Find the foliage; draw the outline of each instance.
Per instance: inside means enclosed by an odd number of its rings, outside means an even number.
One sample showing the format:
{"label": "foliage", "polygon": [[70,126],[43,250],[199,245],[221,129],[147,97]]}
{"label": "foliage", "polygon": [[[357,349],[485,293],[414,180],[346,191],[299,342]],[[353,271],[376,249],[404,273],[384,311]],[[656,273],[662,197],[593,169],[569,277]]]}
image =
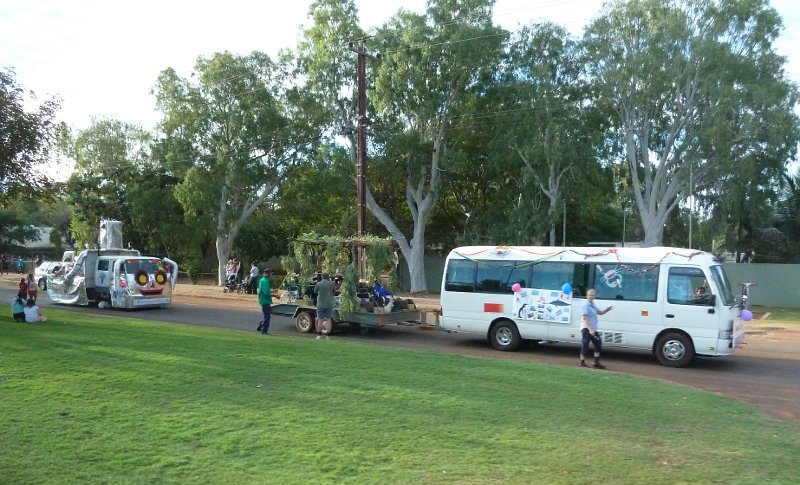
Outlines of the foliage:
{"label": "foliage", "polygon": [[355,211],[355,185],[352,175],[352,167],[348,154],[343,148],[328,144],[319,146],[308,158],[287,170],[284,183],[280,188],[277,196],[281,202],[276,209],[276,213],[288,233],[316,232],[322,234],[352,234],[356,232]]}
{"label": "foliage", "polygon": [[7,254],[13,252],[17,252],[22,249],[20,245],[36,236],[36,231],[26,218],[26,212],[21,208],[5,208],[0,205],[0,254]]}
{"label": "foliage", "polygon": [[286,68],[258,51],[242,57],[226,52],[197,60],[194,72],[190,78],[180,78],[174,69],[167,69],[160,74],[156,91],[157,103],[164,116],[161,125],[165,137],[163,154],[171,159],[189,161],[174,192],[189,220],[210,220],[214,229],[220,285],[224,277],[223,267],[229,256],[245,223],[262,204],[273,199],[284,178],[285,171],[315,137],[302,109],[296,109],[303,101],[286,78]]}
{"label": "foliage", "polygon": [[340,288],[338,311],[342,319],[347,319],[348,316],[359,309],[359,299],[356,294],[358,285],[357,271],[354,263],[347,265],[345,270]]}
{"label": "foliage", "polygon": [[32,110],[28,110],[29,102],[35,100],[33,93],[26,97],[23,88],[16,82],[15,73],[11,70],[0,71],[0,204],[4,204],[15,197],[22,196],[28,199],[49,198],[53,180],[44,172],[49,160],[51,146],[60,132],[64,130],[64,126],[55,122],[55,116],[60,104],[56,99],[48,100]]}
{"label": "foliage", "polygon": [[[668,483],[795,483],[800,445],[800,428],[796,422],[774,419],[759,409],[708,392],[612,372],[600,374],[573,368],[502,359],[478,358],[332,340],[323,346],[308,338],[276,336],[260,340],[245,332],[132,320],[119,315],[111,325],[107,316],[48,309],[49,322],[41,325],[2,324],[3,398],[0,402],[0,468],[6,483],[198,483],[262,484],[267,483]],[[587,443],[598,443],[590,453],[576,453],[576,435]],[[320,413],[318,409],[348,409],[362,412]],[[441,454],[447,459],[432,459],[432,449]],[[8,316],[9,304],[1,304],[0,311]],[[314,453],[327,459],[308,459]]]}
{"label": "foliage", "polygon": [[313,233],[304,234],[298,239],[292,242],[291,246],[293,250],[294,257],[294,261],[297,266],[300,281],[304,283],[310,281],[318,269],[318,255],[322,248],[318,240],[318,236]]}
{"label": "foliage", "polygon": [[192,282],[192,284],[197,284],[199,276],[202,271],[202,264],[200,260],[193,258],[188,258],[180,262],[180,267],[185,271]]}
{"label": "foliage", "polygon": [[[65,198],[72,210],[72,233],[77,240],[91,246],[96,242],[98,227],[102,219],[116,219],[123,223],[125,240],[139,248],[158,228],[136,221],[137,213],[149,218],[163,212],[166,216],[175,212],[166,210],[172,193],[167,184],[166,198],[162,198],[164,194],[164,187],[161,180],[153,180],[147,173],[143,173],[149,158],[150,135],[139,127],[114,119],[95,119],[89,128],[62,138],[60,146],[61,153],[75,161],[75,170],[67,181]],[[142,190],[157,189],[157,204],[150,198],[141,196]]]}
{"label": "foliage", "polygon": [[[745,200],[752,191],[746,186],[744,197],[729,197],[729,190],[748,180],[758,186],[779,172],[797,148],[799,133],[797,117],[793,112],[798,100],[797,88],[785,79],[784,59],[776,54],[772,44],[779,32],[780,18],[766,2],[743,0],[706,0],[691,2],[665,3],[658,0],[631,0],[606,4],[603,14],[592,22],[585,34],[589,73],[601,103],[616,112],[616,122],[610,133],[624,150],[624,162],[627,166],[647,245],[661,244],[665,224],[670,214],[689,194],[706,190],[722,199]],[[724,210],[719,215],[724,218],[728,212],[742,216],[741,207],[732,211]],[[752,173],[756,178],[740,177],[738,173]],[[751,171],[754,162],[760,168]]]}
{"label": "foliage", "polygon": [[340,237],[332,236],[322,236],[320,239],[324,245],[322,251],[320,265],[323,271],[333,275],[339,274],[340,270],[350,264],[352,258],[350,252]]}
{"label": "foliage", "polygon": [[392,248],[392,241],[387,239],[371,238],[366,240],[369,244],[366,253],[366,279],[370,282],[377,280],[384,274],[394,274],[394,264]]}

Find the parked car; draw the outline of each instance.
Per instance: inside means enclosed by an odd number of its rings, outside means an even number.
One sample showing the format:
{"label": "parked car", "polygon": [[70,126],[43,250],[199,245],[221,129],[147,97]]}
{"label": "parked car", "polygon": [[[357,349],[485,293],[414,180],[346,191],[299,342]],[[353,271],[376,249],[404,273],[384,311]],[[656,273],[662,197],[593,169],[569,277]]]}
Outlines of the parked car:
{"label": "parked car", "polygon": [[34,272],[34,277],[38,287],[43,291],[47,289],[47,276],[53,274],[56,267],[63,266],[64,263],[56,261],[45,261],[36,268]]}

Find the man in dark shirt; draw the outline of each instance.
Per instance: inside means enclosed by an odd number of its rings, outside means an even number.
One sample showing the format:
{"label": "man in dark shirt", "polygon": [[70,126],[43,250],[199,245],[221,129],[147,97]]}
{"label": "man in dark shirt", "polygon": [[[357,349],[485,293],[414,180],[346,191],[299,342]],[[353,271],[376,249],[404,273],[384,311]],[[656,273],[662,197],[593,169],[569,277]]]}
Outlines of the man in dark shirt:
{"label": "man in dark shirt", "polygon": [[321,280],[317,282],[315,289],[316,294],[317,318],[316,322],[317,336],[317,340],[322,338],[323,328],[326,340],[332,332],[332,323],[335,289],[335,285],[330,279],[329,273],[322,273]]}

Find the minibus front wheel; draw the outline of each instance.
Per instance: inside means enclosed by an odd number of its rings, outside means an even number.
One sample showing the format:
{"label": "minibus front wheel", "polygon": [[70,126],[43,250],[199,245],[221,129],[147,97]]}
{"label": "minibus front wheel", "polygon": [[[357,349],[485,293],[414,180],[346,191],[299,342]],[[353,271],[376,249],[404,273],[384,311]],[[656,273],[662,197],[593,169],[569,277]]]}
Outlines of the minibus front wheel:
{"label": "minibus front wheel", "polygon": [[691,363],[695,354],[693,343],[687,335],[679,332],[668,332],[661,336],[657,341],[654,349],[656,357],[660,364],[670,367],[685,367]]}
{"label": "minibus front wheel", "polygon": [[514,322],[507,320],[500,320],[491,327],[489,334],[489,338],[492,345],[495,349],[503,351],[511,351],[516,349],[521,343],[521,339],[517,328]]}

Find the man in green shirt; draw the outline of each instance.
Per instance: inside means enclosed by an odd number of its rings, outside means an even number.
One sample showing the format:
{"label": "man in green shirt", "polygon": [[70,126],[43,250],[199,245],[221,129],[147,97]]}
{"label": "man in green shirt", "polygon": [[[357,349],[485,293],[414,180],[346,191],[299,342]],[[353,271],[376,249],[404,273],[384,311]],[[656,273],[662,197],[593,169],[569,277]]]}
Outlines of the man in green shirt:
{"label": "man in green shirt", "polygon": [[267,335],[270,323],[271,314],[272,294],[270,276],[272,272],[269,268],[265,268],[262,278],[259,280],[257,292],[258,294],[258,302],[262,309],[263,318],[257,328],[257,330],[263,334]]}

